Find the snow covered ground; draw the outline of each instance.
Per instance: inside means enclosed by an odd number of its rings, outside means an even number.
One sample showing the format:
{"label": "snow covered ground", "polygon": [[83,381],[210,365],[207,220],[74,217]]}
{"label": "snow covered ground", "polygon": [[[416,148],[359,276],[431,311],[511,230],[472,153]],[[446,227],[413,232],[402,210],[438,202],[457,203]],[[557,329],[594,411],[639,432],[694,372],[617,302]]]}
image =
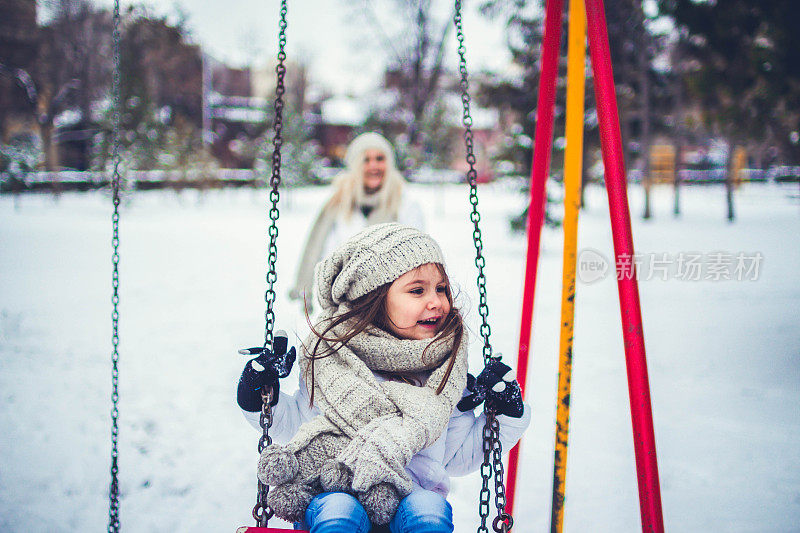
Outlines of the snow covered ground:
{"label": "snow covered ground", "polygon": [[[800,532],[800,284],[798,280],[800,212],[796,186],[746,185],[737,193],[738,221],[726,223],[723,190],[714,186],[683,190],[684,216],[672,219],[670,189],[655,189],[653,221],[641,221],[641,189],[630,188],[636,250],[645,258],[666,256],[673,271],[640,283],[666,530],[680,532]],[[126,199],[122,213],[120,409],[120,456],[123,530],[140,532],[193,531],[229,532],[249,523],[255,492],[256,432],[244,421],[235,404],[234,390],[244,359],[235,350],[263,342],[266,203],[263,191],[143,192]],[[110,437],[110,202],[106,193],[0,198],[0,532],[100,531],[106,527]],[[565,532],[636,532],[640,524],[619,308],[613,275],[578,285]],[[549,528],[560,307],[561,236],[557,230],[545,230],[527,397],[535,414],[523,444],[515,532],[542,532]],[[496,184],[480,188],[493,344],[513,365],[518,338],[525,237],[509,233],[507,218],[520,210],[525,200],[509,185]],[[444,244],[452,279],[461,286],[461,301],[476,332],[477,304],[467,193],[464,185],[412,185],[408,190],[422,202],[430,232]],[[304,318],[286,294],[311,217],[326,195],[324,188],[285,192],[280,221],[277,324],[301,337],[306,333]],[[699,254],[708,270],[716,252],[763,256],[756,280],[686,280],[677,277],[677,257]],[[604,190],[590,188],[581,221],[579,247],[611,257],[612,243]],[[459,533],[476,530],[479,476],[454,479],[452,497]],[[471,366],[481,365],[477,336],[472,334]]]}

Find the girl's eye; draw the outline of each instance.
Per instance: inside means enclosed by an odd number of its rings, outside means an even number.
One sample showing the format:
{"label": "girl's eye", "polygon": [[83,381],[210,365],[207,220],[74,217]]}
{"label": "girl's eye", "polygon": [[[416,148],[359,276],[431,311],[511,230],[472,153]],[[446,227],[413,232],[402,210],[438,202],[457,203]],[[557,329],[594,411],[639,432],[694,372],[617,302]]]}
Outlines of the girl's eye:
{"label": "girl's eye", "polygon": [[438,293],[446,293],[447,291],[447,287],[445,286],[438,286],[436,290],[437,290]]}
{"label": "girl's eye", "polygon": [[412,294],[419,295],[423,294],[424,290],[421,288],[415,288],[410,291]]}

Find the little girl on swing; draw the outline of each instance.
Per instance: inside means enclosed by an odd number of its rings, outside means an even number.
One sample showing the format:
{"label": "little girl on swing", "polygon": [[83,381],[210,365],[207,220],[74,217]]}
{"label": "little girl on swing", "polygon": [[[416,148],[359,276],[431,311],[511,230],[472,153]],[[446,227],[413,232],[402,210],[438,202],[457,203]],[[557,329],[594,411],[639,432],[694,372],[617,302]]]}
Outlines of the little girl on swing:
{"label": "little girl on swing", "polygon": [[274,400],[272,438],[279,443],[264,448],[258,464],[258,479],[271,487],[267,502],[276,515],[314,533],[368,533],[374,524],[395,533],[453,532],[452,509],[446,500],[451,478],[478,470],[483,458],[482,438],[485,415],[476,416],[473,410],[484,398],[499,415],[501,445],[505,451],[516,443],[530,422],[530,408],[524,404],[510,368],[495,360],[476,379],[467,373],[467,340],[461,315],[455,307],[439,244],[426,234],[395,222],[369,227],[353,237],[315,267],[316,291],[323,309],[301,350],[299,390],[293,395],[279,392],[278,378],[288,375],[295,357],[295,349],[286,350],[286,339],[276,336],[272,351],[250,350],[261,355],[247,362],[238,386],[238,404],[257,429],[263,387],[272,387]]}

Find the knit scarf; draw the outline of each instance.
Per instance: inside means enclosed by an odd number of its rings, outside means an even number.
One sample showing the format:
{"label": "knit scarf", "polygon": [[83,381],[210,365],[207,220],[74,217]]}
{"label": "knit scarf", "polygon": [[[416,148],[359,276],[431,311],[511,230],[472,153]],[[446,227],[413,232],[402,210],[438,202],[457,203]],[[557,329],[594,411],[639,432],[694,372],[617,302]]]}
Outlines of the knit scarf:
{"label": "knit scarf", "polygon": [[[315,266],[322,258],[325,243],[332,230],[337,218],[342,215],[335,206],[326,205],[321,211],[314,222],[305,245],[300,261],[292,294],[301,297],[304,291],[310,299]],[[366,218],[366,226],[397,220],[397,213],[383,208],[380,204],[380,198],[378,194],[365,194],[362,201],[352,207],[351,216],[365,208],[369,209],[369,214]]]}
{"label": "knit scarf", "polygon": [[[413,485],[405,467],[415,454],[433,444],[447,427],[452,412],[466,385],[467,363],[466,335],[461,341],[451,373],[440,394],[435,394],[446,373],[453,344],[452,339],[441,341],[399,339],[376,327],[370,327],[343,346],[334,346],[333,354],[314,360],[314,402],[321,414],[303,425],[288,445],[270,445],[263,451],[259,465],[259,478],[265,483],[277,487],[269,492],[268,503],[278,516],[290,521],[301,520],[308,504],[315,494],[330,491],[344,491],[357,496],[374,524],[386,524],[391,519],[400,500],[412,491]],[[373,372],[417,373],[426,371],[430,373],[420,386],[394,381],[379,382]],[[312,334],[304,347],[299,364],[308,384],[312,361],[307,354],[316,345],[317,337]],[[347,310],[346,303],[333,312],[329,310],[322,315],[322,322]],[[331,333],[339,337],[347,331],[347,323],[334,327]],[[317,354],[324,354],[332,346],[321,340]]]}

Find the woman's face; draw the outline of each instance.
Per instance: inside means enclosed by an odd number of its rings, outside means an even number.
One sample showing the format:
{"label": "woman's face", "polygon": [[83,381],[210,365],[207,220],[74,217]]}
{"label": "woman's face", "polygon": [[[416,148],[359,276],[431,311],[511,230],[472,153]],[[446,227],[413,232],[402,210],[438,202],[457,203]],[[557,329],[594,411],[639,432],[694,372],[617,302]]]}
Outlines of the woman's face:
{"label": "woman's face", "polygon": [[406,339],[431,339],[440,331],[451,308],[448,296],[448,285],[436,264],[428,263],[406,273],[394,281],[388,291],[386,298],[386,312],[389,330],[398,337]]}
{"label": "woman's face", "polygon": [[375,149],[369,149],[364,152],[363,171],[364,189],[368,192],[375,192],[381,188],[386,173],[387,165],[386,156],[381,150]]}

